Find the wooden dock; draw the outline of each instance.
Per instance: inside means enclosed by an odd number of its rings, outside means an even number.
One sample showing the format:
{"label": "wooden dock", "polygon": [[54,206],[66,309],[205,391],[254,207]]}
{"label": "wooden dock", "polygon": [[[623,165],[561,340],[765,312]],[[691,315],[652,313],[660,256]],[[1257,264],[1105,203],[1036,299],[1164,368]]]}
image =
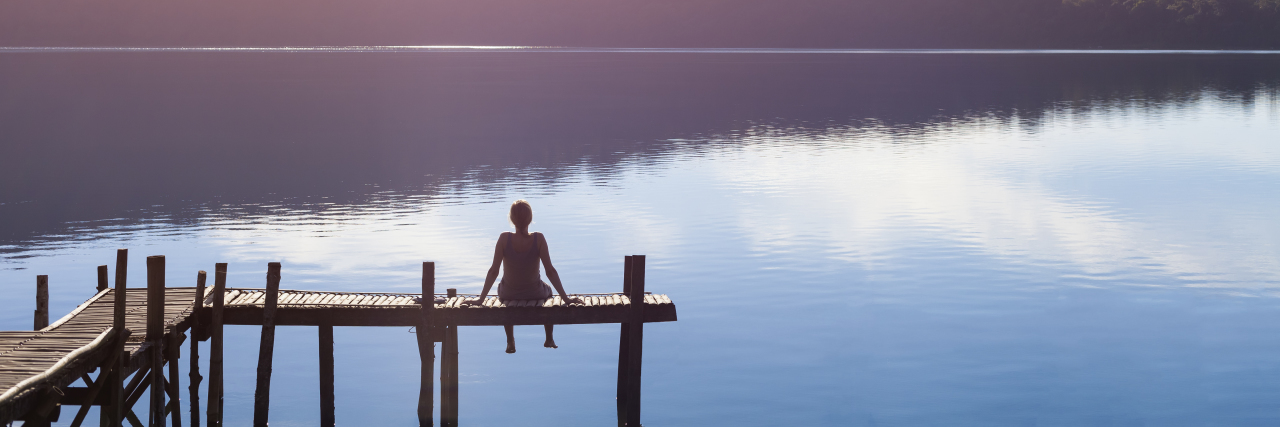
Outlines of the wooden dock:
{"label": "wooden dock", "polygon": [[[458,426],[458,371],[457,326],[474,326],[619,323],[618,426],[639,426],[643,323],[676,321],[676,308],[669,297],[644,292],[644,256],[625,257],[623,293],[574,295],[583,303],[567,304],[559,296],[542,300],[502,301],[494,296],[477,305],[463,305],[479,296],[458,294],[452,288],[439,295],[434,290],[434,263],[423,263],[422,293],[331,292],[280,290],[280,263],[269,263],[265,288],[236,288],[226,286],[226,264],[215,265],[215,286],[205,287],[206,272],[198,272],[195,287],[164,287],[164,257],[148,257],[148,288],[129,291],[124,282],[127,252],[119,251],[115,288],[107,288],[107,266],[99,266],[98,293],[52,325],[47,325],[47,277],[37,279],[36,331],[0,332],[0,424],[23,419],[26,426],[42,426],[58,420],[62,406],[79,406],[71,426],[80,427],[91,405],[102,406],[101,426],[164,426],[168,420],[180,427],[178,356],[187,333],[191,332],[190,426],[201,426],[199,394],[199,341],[211,340],[207,416],[209,426],[223,425],[223,325],[261,325],[257,386],[255,390],[254,425],[267,426],[275,325],[311,325],[319,329],[321,425],[334,426],[333,326],[415,326],[422,374],[418,411],[420,425],[433,426],[435,343],[440,342],[441,426]],[[148,388],[166,391],[151,394],[146,423],[131,410]],[[86,387],[69,386],[81,379]],[[422,304],[424,294],[432,303]]]}
{"label": "wooden dock", "polygon": [[[481,306],[462,306],[463,301],[477,301],[478,295],[458,294],[452,298],[445,294],[437,295],[432,320],[437,325],[448,323],[459,326],[489,326],[516,325],[626,323],[631,301],[627,294],[575,294],[570,296],[581,298],[585,304],[567,305],[557,296],[543,300],[520,300],[503,302],[491,295]],[[298,291],[280,289],[275,316],[275,325],[386,326],[418,326],[421,321],[420,294]],[[230,288],[226,293],[224,324],[241,325],[262,325],[266,298],[265,289]],[[664,322],[676,320],[675,306],[666,295],[645,294],[645,322]],[[212,292],[205,305],[212,306]]]}

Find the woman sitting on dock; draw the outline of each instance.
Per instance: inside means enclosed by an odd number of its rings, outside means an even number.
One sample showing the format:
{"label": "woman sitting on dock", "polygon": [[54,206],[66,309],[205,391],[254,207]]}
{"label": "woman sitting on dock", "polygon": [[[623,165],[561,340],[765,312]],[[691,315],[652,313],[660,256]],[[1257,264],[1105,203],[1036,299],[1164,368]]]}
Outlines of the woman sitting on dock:
{"label": "woman sitting on dock", "polygon": [[[580,299],[568,297],[563,288],[559,276],[550,259],[547,243],[542,233],[527,231],[533,216],[531,205],[526,200],[517,200],[510,206],[509,219],[516,228],[516,232],[503,232],[497,240],[492,265],[488,272],[479,300],[464,302],[469,305],[481,304],[485,299],[498,275],[501,264],[503,276],[498,286],[498,296],[502,301],[515,300],[537,300],[552,297],[552,289],[540,279],[538,261],[545,266],[547,277],[566,304],[573,303],[581,303]],[[516,353],[512,324],[504,325],[507,341],[506,353]],[[543,347],[557,348],[553,338],[553,325],[547,324],[545,328],[546,339]]]}

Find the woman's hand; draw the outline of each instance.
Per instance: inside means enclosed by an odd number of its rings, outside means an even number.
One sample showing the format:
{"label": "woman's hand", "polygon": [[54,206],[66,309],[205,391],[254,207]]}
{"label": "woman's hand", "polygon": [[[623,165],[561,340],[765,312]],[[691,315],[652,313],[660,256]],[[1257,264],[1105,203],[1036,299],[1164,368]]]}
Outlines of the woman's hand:
{"label": "woman's hand", "polygon": [[464,301],[459,305],[464,306],[471,306],[482,305],[484,300],[484,298],[478,298],[474,300],[468,300]]}
{"label": "woman's hand", "polygon": [[575,297],[571,297],[563,296],[565,297],[561,297],[561,298],[565,305],[575,304],[579,304],[579,305],[583,304],[583,301],[579,298]]}

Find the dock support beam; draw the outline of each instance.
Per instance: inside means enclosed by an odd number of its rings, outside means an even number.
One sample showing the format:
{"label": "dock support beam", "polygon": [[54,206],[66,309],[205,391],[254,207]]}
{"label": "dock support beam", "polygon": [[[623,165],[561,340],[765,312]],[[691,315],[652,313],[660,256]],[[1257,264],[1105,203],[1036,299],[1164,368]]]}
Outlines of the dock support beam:
{"label": "dock support beam", "polygon": [[168,366],[168,380],[165,382],[166,386],[166,393],[169,398],[169,403],[166,407],[166,411],[171,417],[171,423],[173,427],[181,427],[180,392],[180,367],[179,363],[181,343],[183,338],[183,334],[175,328],[167,334],[169,342],[165,349]]}
{"label": "dock support beam", "polygon": [[147,256],[147,330],[146,339],[150,345],[151,377],[150,407],[149,426],[164,427],[166,414],[165,409],[165,390],[163,368],[166,358],[163,350],[165,346],[164,320],[165,280],[165,256]]}
{"label": "dock support beam", "polygon": [[319,349],[320,409],[320,423],[322,427],[334,427],[336,423],[335,411],[334,360],[334,352],[333,325],[321,325],[318,327]]}
{"label": "dock support beam", "polygon": [[190,414],[192,427],[200,427],[201,421],[199,410],[200,403],[199,390],[202,379],[199,370],[199,336],[202,336],[200,321],[203,310],[203,301],[205,296],[207,273],[201,269],[197,276],[197,291],[194,298],[191,325],[190,361],[189,372],[190,379],[189,394],[191,399]]}
{"label": "dock support beam", "polygon": [[[107,393],[108,404],[100,410],[100,426],[105,427],[122,427],[125,395],[124,384],[124,367],[128,360],[128,355],[121,354],[115,362],[112,371],[108,374]],[[115,281],[113,295],[113,327],[123,331],[125,326],[126,298],[127,249],[118,249],[117,252]],[[102,271],[100,267],[99,272],[101,278]]]}
{"label": "dock support beam", "polygon": [[645,255],[633,255],[631,259],[631,285],[626,293],[630,301],[630,307],[626,332],[626,373],[625,398],[626,404],[625,427],[640,427],[641,393],[641,373],[644,309]]}
{"label": "dock support beam", "polygon": [[34,312],[34,330],[41,330],[49,325],[49,300],[48,279],[47,275],[37,275],[36,308]]}
{"label": "dock support beam", "polygon": [[[627,378],[629,347],[629,324],[625,322],[620,324],[619,356],[616,399],[617,411],[617,427],[625,426],[627,418]],[[623,294],[629,295],[632,282],[633,256],[625,256],[624,261]]]}
{"label": "dock support beam", "polygon": [[[458,360],[457,337],[457,325],[449,323],[443,326],[444,334],[441,347],[441,423],[442,427],[457,427],[458,423]],[[446,295],[450,298],[454,298],[458,295],[456,288],[449,288]]]}
{"label": "dock support beam", "polygon": [[260,343],[260,349],[257,370],[257,385],[255,391],[254,414],[254,427],[268,427],[270,383],[272,367],[275,327],[275,313],[277,308],[281,266],[279,262],[268,263],[266,298],[263,314],[263,324]]}
{"label": "dock support beam", "polygon": [[108,265],[101,265],[97,267],[97,291],[100,292],[108,288]]}
{"label": "dock support beam", "polygon": [[227,269],[227,263],[215,263],[215,281],[213,293],[213,305],[211,314],[210,337],[210,365],[209,402],[207,406],[207,416],[210,427],[222,427],[223,399],[223,323]]}
{"label": "dock support beam", "polygon": [[435,358],[434,341],[431,336],[432,326],[431,318],[434,305],[434,277],[435,267],[433,262],[422,262],[422,296],[421,302],[422,318],[416,332],[416,337],[420,355],[421,377],[419,398],[417,412],[420,427],[433,427],[433,393],[434,383],[433,374]]}

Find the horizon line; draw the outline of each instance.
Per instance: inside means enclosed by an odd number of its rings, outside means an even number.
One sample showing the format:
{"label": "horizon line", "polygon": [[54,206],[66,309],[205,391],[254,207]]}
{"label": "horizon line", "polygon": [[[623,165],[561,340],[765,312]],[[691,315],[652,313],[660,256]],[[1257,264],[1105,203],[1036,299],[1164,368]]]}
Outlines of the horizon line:
{"label": "horizon line", "polygon": [[1280,50],[1214,49],[897,49],[835,48],[625,48],[546,46],[522,46],[389,45],[385,46],[260,46],[244,47],[222,46],[169,47],[157,46],[22,46],[0,47],[0,53],[57,52],[298,52],[390,53],[429,52],[449,53],[460,52],[533,52],[556,53],[706,53],[739,54],[752,53],[775,54],[1264,54],[1280,54]]}

